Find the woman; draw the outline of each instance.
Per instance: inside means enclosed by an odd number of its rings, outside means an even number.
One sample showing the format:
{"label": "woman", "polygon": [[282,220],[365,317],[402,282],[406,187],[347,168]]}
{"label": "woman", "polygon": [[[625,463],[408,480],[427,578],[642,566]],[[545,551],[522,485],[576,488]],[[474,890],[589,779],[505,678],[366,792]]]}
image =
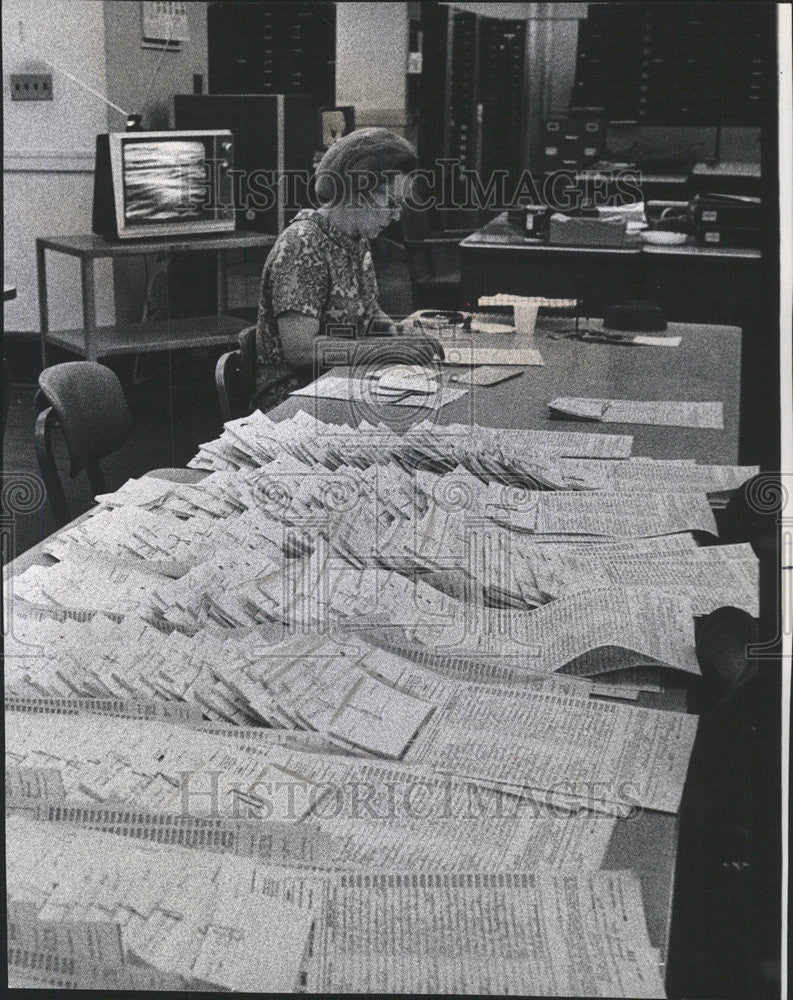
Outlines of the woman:
{"label": "woman", "polygon": [[[317,209],[302,210],[279,237],[268,258],[263,273],[257,325],[257,381],[254,405],[266,410],[282,401],[289,392],[310,382],[322,367],[323,357],[350,358],[350,339],[375,334],[393,335],[398,330],[378,304],[376,281],[369,242],[398,216],[409,182],[408,175],[417,165],[415,150],[407,141],[383,128],[367,128],[353,132],[334,143],[321,159],[316,172]],[[431,356],[434,347],[410,337],[411,347],[424,349],[424,357]],[[405,338],[399,338],[400,360],[405,360]],[[382,360],[398,345],[389,341]]]}

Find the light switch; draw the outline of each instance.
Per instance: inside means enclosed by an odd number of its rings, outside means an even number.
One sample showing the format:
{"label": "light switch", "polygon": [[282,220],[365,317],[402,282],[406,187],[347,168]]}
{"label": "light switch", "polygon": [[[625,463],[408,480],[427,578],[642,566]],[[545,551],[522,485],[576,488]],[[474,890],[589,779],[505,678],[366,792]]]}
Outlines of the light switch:
{"label": "light switch", "polygon": [[52,74],[10,74],[11,86],[11,100],[20,101],[53,100]]}

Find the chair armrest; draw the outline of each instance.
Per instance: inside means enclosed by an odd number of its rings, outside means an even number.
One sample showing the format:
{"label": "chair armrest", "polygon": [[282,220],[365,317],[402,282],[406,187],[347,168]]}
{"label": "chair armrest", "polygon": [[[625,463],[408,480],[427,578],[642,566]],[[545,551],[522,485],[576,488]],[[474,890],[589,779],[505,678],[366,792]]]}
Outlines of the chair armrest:
{"label": "chair armrest", "polygon": [[68,506],[63,488],[52,453],[51,444],[51,433],[56,421],[55,413],[50,405],[40,412],[36,420],[34,435],[36,457],[44,482],[47,495],[57,528],[62,528],[71,521]]}
{"label": "chair armrest", "polygon": [[232,419],[228,388],[228,380],[232,373],[239,373],[240,367],[241,353],[238,349],[224,354],[217,360],[215,371],[215,378],[216,390],[223,423]]}

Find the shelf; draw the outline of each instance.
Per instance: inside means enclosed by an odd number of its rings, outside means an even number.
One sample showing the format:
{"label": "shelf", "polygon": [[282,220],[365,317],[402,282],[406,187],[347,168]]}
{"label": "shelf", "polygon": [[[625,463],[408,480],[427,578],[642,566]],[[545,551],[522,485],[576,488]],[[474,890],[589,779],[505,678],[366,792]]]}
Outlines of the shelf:
{"label": "shelf", "polygon": [[242,250],[252,248],[269,248],[275,243],[276,236],[252,231],[237,230],[205,235],[192,235],[180,237],[144,238],[119,241],[107,241],[103,237],[93,234],[41,237],[36,242],[45,249],[91,259],[110,258],[156,253],[186,253],[190,252]]}
{"label": "shelf", "polygon": [[[249,323],[231,316],[224,315],[122,325],[100,326],[91,334],[95,357],[174,350],[215,345],[236,344],[237,336]],[[82,328],[46,332],[44,338],[47,344],[63,348],[85,358],[85,334]]]}

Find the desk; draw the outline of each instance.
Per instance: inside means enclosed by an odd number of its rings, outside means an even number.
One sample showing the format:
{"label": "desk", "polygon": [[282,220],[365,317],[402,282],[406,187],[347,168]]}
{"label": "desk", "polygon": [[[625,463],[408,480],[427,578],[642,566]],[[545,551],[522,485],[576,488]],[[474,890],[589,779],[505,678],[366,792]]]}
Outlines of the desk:
{"label": "desk", "polygon": [[[562,423],[546,418],[545,403],[560,390],[650,398],[722,398],[725,404],[725,431],[708,431],[683,428],[632,427],[636,442],[635,453],[659,457],[695,457],[700,461],[734,462],[737,451],[737,407],[740,336],[736,329],[682,326],[669,331],[684,338],[680,348],[631,348],[548,339],[540,333],[538,344],[548,365],[496,386],[476,390],[474,397],[476,419],[483,424],[520,428],[543,427],[562,428]],[[665,957],[668,944],[679,827],[679,817],[647,811],[632,818],[619,821],[608,848],[604,864],[607,869],[634,869],[642,882],[649,938]],[[324,421],[337,423],[351,419],[348,405],[339,401],[294,396],[271,412],[272,419],[285,419],[300,410],[312,413]],[[660,693],[643,695],[642,703],[656,708],[683,710],[686,690],[681,686]],[[465,397],[440,410],[439,419],[442,424],[462,420],[468,411]],[[18,572],[41,557],[34,549],[13,563],[9,572]],[[575,423],[574,430],[626,432],[621,425],[594,426]]]}
{"label": "desk", "polygon": [[[229,251],[271,247],[277,237],[249,232],[230,232],[206,236],[110,242],[94,234],[57,237],[40,237],[36,241],[38,289],[41,335],[42,367],[48,366],[47,345],[55,345],[89,360],[121,354],[134,354],[233,343],[246,322],[227,315],[227,286],[226,255]],[[190,253],[213,250],[217,255],[218,310],[215,316],[97,327],[96,320],[94,273],[94,261],[101,258],[117,258],[153,254]],[[77,257],[80,261],[83,317],[83,328],[54,331],[49,330],[46,261],[46,250]]]}
{"label": "desk", "polygon": [[582,298],[601,315],[602,306],[639,297],[660,302],[669,321],[715,323],[744,327],[756,308],[762,260],[761,251],[721,248],[640,246],[622,249],[587,247],[558,247],[525,239],[510,226],[504,212],[460,243],[462,296],[467,304],[474,305],[480,296],[502,293]]}
{"label": "desk", "polygon": [[762,272],[762,255],[760,250],[698,247],[694,246],[664,247],[647,245],[642,250],[643,274],[643,298],[658,302],[668,320],[734,324],[744,329],[750,324],[758,309]]}
{"label": "desk", "polygon": [[461,287],[465,304],[475,306],[479,296],[504,292],[523,295],[540,295],[552,298],[582,298],[597,312],[611,302],[637,298],[641,285],[640,248],[587,248],[555,246],[521,237],[507,221],[507,213],[502,213],[460,243]]}
{"label": "desk", "polygon": [[[670,323],[667,333],[681,336],[680,348],[635,347],[549,339],[549,334],[572,328],[572,320],[539,319],[535,340],[546,364],[529,368],[521,375],[492,387],[474,387],[467,395],[443,407],[435,416],[439,424],[471,421],[486,426],[629,434],[634,436],[633,454],[661,459],[694,458],[701,464],[736,464],[738,459],[739,402],[741,335],[737,328]],[[659,400],[724,401],[724,430],[591,423],[550,420],[546,404],[559,395],[599,397],[612,395],[616,398]],[[325,421],[358,423],[354,409],[345,401],[292,397],[268,414],[276,420],[304,409]],[[390,407],[383,413],[398,411],[404,419],[405,407]],[[603,323],[591,320],[585,326],[599,328]],[[416,410],[417,421],[427,413]],[[485,337],[476,340],[487,346]]]}

